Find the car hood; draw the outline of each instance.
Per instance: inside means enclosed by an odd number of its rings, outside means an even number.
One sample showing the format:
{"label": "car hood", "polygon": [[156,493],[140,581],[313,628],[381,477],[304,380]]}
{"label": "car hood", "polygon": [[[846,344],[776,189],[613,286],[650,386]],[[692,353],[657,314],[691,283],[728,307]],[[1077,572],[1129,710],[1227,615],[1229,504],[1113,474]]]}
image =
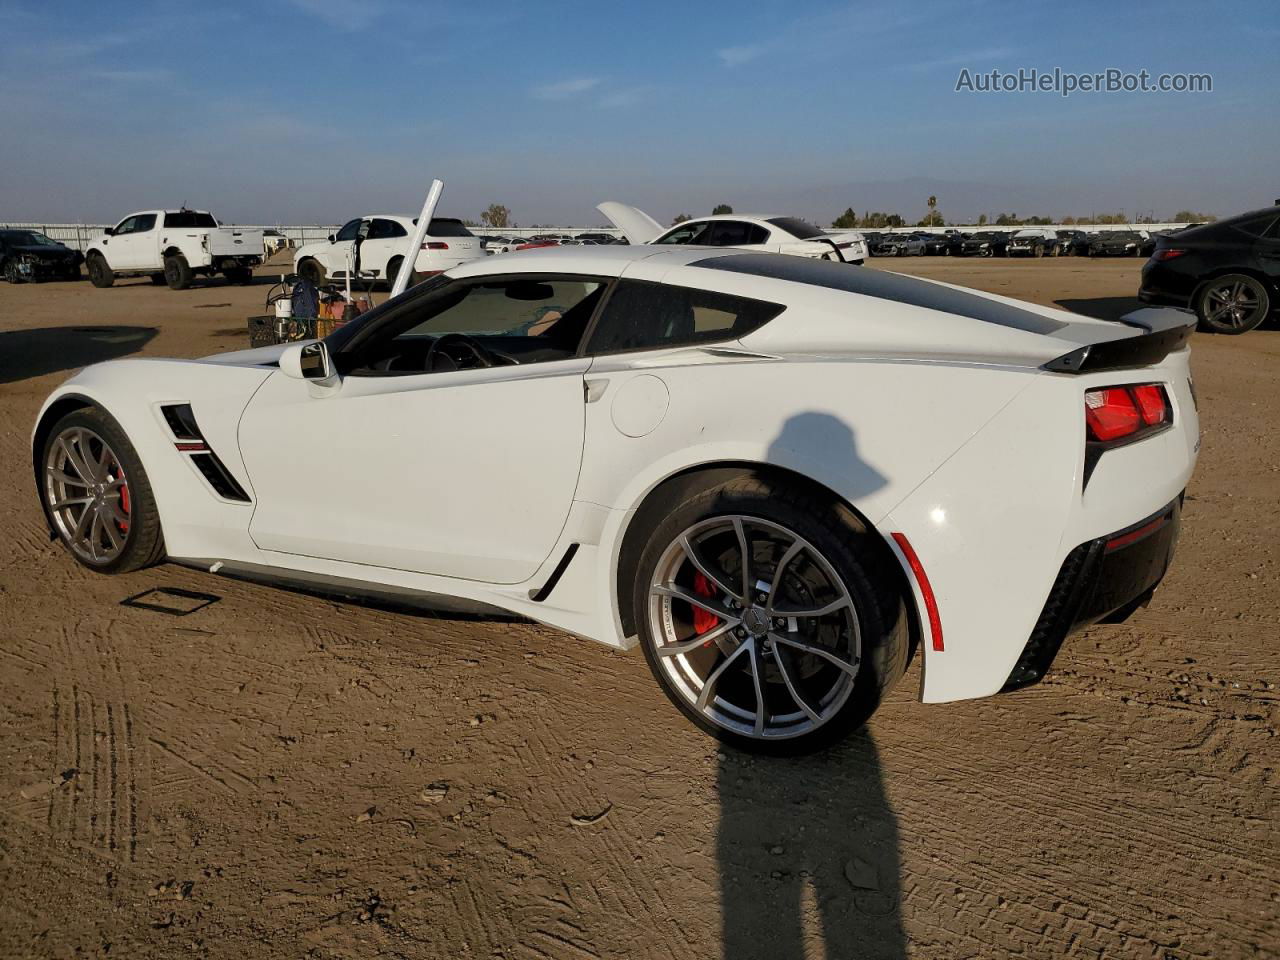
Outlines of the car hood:
{"label": "car hood", "polygon": [[597,209],[603,214],[620,230],[631,244],[645,244],[657,238],[665,229],[656,220],[637,208],[613,201],[608,201],[597,205]]}
{"label": "car hood", "polygon": [[7,248],[10,253],[14,253],[57,258],[73,258],[77,252],[66,247],[55,247],[39,245],[20,245]]}

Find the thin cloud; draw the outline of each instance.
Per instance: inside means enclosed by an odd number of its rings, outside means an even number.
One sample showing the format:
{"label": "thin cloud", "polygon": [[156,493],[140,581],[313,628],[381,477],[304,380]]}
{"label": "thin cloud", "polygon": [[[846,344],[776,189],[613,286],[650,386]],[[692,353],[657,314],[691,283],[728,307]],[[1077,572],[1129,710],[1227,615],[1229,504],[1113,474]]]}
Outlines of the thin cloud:
{"label": "thin cloud", "polygon": [[382,4],[371,0],[289,0],[295,7],[318,18],[333,27],[352,31],[364,29],[383,14],[384,8]]}
{"label": "thin cloud", "polygon": [[637,86],[615,90],[602,95],[599,101],[601,107],[616,109],[635,105],[648,98],[653,92],[654,88],[647,86]]}
{"label": "thin cloud", "polygon": [[568,99],[585,93],[596,87],[600,82],[599,78],[587,77],[580,77],[534,87],[530,90],[530,94],[536,99],[547,100],[559,100]]}
{"label": "thin cloud", "polygon": [[717,55],[726,67],[735,67],[757,59],[765,53],[766,49],[763,45],[741,45],[721,49],[717,51]]}
{"label": "thin cloud", "polygon": [[1020,53],[1016,48],[996,47],[969,51],[944,57],[905,64],[905,69],[915,72],[925,72],[946,67],[963,66],[982,67],[994,61],[1005,60]]}

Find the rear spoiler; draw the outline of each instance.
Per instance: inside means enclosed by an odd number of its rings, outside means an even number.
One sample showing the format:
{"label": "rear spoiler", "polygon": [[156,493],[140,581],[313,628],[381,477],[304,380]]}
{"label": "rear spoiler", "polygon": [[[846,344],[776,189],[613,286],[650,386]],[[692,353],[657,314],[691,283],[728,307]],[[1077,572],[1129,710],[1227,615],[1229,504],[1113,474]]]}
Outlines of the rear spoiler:
{"label": "rear spoiler", "polygon": [[1042,369],[1054,372],[1078,374],[1109,370],[1141,367],[1159,363],[1169,354],[1185,347],[1196,326],[1196,317],[1188,311],[1169,308],[1144,308],[1120,317],[1120,322],[1146,330],[1143,334],[1083,346],[1043,364]]}

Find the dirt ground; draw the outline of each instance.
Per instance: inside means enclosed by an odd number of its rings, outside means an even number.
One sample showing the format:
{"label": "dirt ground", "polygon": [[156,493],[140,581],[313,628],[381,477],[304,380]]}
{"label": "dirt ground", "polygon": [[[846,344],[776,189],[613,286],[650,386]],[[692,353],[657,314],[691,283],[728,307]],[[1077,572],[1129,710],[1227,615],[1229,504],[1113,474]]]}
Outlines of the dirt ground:
{"label": "dirt ground", "polygon": [[[1280,580],[1280,330],[1233,338],[1196,335],[1193,350],[1204,440],[1173,571],[1149,608],[1124,625],[1094,628],[1070,639],[1042,685],[985,701],[926,706],[914,701],[916,666],[864,733],[830,753],[801,761],[758,760],[719,751],[665,702],[638,653],[623,654],[531,624],[411,616],[253,586],[167,566],[112,579],[87,572],[47,538],[32,487],[27,437],[41,399],[78,365],[123,354],[197,356],[244,346],[245,316],[259,312],[265,288],[210,285],[180,293],[134,280],[101,291],[84,282],[0,288],[0,522],[9,532],[0,560],[0,957],[192,957],[829,958],[1224,958],[1280,955],[1280,851],[1276,828]],[[889,266],[1104,317],[1137,307],[1138,261],[927,259]],[[187,617],[121,604],[153,588],[184,588],[212,599]]]}

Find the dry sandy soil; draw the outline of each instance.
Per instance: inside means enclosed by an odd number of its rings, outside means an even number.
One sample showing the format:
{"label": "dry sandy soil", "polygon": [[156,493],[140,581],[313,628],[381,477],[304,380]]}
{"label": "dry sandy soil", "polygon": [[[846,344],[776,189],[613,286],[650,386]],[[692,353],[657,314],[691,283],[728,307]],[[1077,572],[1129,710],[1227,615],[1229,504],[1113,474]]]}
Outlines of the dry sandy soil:
{"label": "dry sandy soil", "polygon": [[[1280,487],[1280,331],[1194,339],[1194,365],[1205,438],[1173,571],[1149,608],[1124,625],[1094,628],[1069,640],[1046,682],[1015,695],[935,707],[914,702],[915,668],[865,732],[828,754],[800,761],[763,761],[723,752],[684,722],[658,692],[639,654],[622,654],[531,624],[411,616],[268,589],[166,566],[114,579],[87,573],[47,538],[32,488],[27,436],[40,400],[78,365],[130,352],[191,357],[244,346],[244,317],[258,311],[264,289],[211,285],[178,293],[140,281],[98,291],[86,282],[0,288],[0,523],[8,532],[0,563],[0,956],[727,958],[1224,958],[1280,955],[1280,854],[1276,830]],[[1104,317],[1135,307],[1138,262],[927,260],[892,266]],[[185,588],[217,599],[185,617],[120,604],[154,588]]]}

